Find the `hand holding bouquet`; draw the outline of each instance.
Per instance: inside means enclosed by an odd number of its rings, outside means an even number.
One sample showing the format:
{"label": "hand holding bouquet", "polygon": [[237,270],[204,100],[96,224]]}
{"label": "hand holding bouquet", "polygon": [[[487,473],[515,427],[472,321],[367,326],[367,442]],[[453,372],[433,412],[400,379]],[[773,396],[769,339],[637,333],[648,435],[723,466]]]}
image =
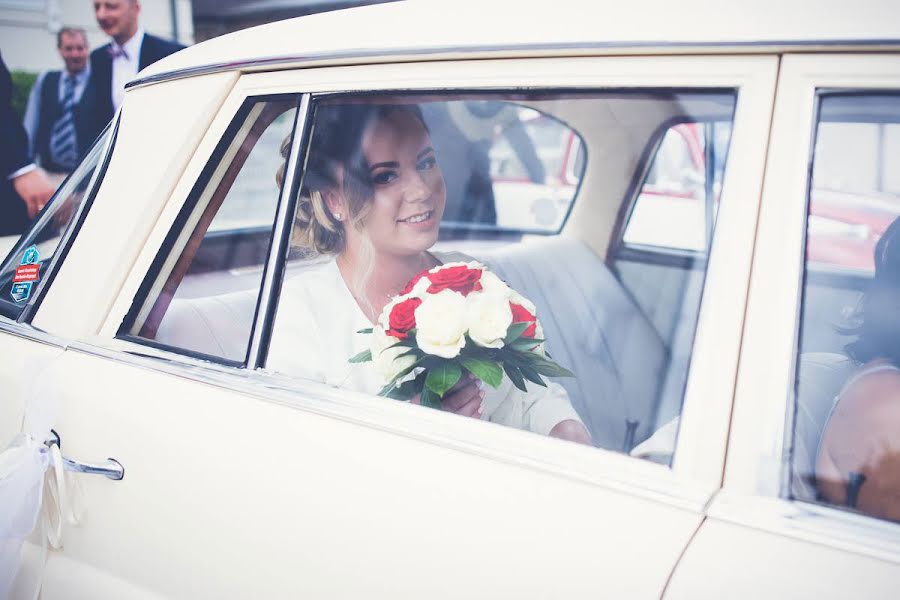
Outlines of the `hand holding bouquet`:
{"label": "hand holding bouquet", "polygon": [[372,361],[386,383],[378,395],[407,400],[419,393],[422,405],[438,407],[444,394],[459,382],[465,370],[493,388],[499,387],[505,373],[517,388],[526,392],[526,380],[538,385],[546,386],[542,376],[575,376],[569,371],[549,359],[543,349],[542,330],[533,304],[510,287],[481,264],[474,262],[445,264],[418,274],[385,307],[376,326],[358,332],[371,334],[370,349],[360,353],[350,359],[351,364]]}

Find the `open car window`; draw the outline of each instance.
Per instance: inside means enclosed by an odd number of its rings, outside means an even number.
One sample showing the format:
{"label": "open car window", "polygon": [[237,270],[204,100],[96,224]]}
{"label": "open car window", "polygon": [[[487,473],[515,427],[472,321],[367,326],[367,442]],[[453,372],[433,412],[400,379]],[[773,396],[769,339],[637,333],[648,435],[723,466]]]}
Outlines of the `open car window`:
{"label": "open car window", "polygon": [[127,316],[119,332],[119,337],[183,353],[201,355],[239,364],[244,361],[247,353],[281,190],[282,173],[296,118],[298,99],[295,95],[248,99],[234,119],[190,195]]}
{"label": "open car window", "polygon": [[[734,92],[567,92],[552,90],[542,92],[326,96],[313,100],[311,133],[298,174],[300,180],[290,255],[285,263],[265,369],[370,395],[399,396],[385,386],[401,371],[378,344],[372,328],[425,339],[430,317],[407,303],[406,330],[387,331],[393,311],[384,308],[423,288],[395,281],[380,289],[392,257],[411,257],[426,266],[479,264],[514,292],[517,304],[536,317],[546,356],[573,376],[544,375],[540,384],[526,377],[521,389],[504,363],[494,386],[486,383],[479,419],[551,436],[564,420],[582,424],[594,446],[668,463],[672,457],[705,273],[706,242],[697,249],[697,262],[668,264],[634,261],[621,269],[610,250],[622,214],[633,205],[633,184],[647,173],[647,152],[671,124],[710,121],[722,126],[722,152],[727,149],[735,100]],[[460,338],[447,312],[437,311],[437,322],[448,327],[440,344],[477,344],[469,333]],[[475,299],[484,290],[464,287],[449,291]],[[408,364],[413,383],[428,372]],[[711,213],[706,236],[711,236],[715,213]]]}
{"label": "open car window", "polygon": [[81,163],[63,183],[30,228],[17,242],[0,269],[0,314],[12,319],[18,319],[27,306],[46,285],[51,272],[50,266],[58,268],[60,244],[71,227],[76,216],[81,212],[101,164],[103,152],[114,130],[108,127],[98,138]]}

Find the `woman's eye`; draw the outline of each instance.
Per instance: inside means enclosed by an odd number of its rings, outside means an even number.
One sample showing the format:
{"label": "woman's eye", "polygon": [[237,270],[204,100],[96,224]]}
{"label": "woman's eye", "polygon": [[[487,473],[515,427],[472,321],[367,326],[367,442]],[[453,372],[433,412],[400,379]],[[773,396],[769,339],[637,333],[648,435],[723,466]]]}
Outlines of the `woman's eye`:
{"label": "woman's eye", "polygon": [[372,180],[374,184],[378,185],[382,185],[390,183],[394,181],[397,177],[396,172],[392,171],[382,171],[377,173],[372,176]]}
{"label": "woman's eye", "polygon": [[431,156],[422,159],[417,165],[417,169],[421,171],[429,170],[435,167],[437,163],[435,157]]}

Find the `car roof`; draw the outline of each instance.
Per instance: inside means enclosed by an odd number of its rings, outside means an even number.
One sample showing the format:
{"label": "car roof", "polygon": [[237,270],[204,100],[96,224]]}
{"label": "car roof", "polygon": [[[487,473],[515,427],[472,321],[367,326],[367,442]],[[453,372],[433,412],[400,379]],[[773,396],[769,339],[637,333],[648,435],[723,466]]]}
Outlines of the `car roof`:
{"label": "car roof", "polygon": [[596,0],[501,0],[411,0],[316,14],[267,24],[218,37],[187,48],[143,70],[132,86],[178,77],[226,69],[259,70],[328,64],[351,64],[491,56],[532,56],[570,54],[673,54],[859,50],[900,50],[900,2],[893,0],[759,0],[725,8],[716,0],[643,0],[634,4]]}

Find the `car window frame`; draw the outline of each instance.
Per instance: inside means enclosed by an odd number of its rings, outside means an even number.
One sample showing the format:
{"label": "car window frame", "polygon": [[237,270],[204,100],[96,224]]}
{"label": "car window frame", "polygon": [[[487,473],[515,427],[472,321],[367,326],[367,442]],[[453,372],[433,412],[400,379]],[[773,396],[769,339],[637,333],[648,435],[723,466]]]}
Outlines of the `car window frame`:
{"label": "car window frame", "polygon": [[900,524],[790,497],[791,446],[793,442],[796,386],[801,328],[801,306],[811,178],[819,92],[836,90],[900,90],[900,54],[867,54],[787,54],[782,57],[766,170],[747,309],[739,377],[737,381],[723,488],[710,505],[709,516],[728,522],[871,556],[893,562],[900,562]]}
{"label": "car window frame", "polygon": [[[197,209],[197,204],[215,174],[228,150],[233,143],[235,134],[245,123],[245,119],[254,106],[271,101],[294,99],[296,112],[291,130],[292,140],[291,152],[299,150],[293,142],[298,130],[305,131],[305,123],[308,116],[308,94],[285,93],[281,94],[264,94],[247,96],[238,108],[188,194],[136,293],[131,307],[124,317],[119,330],[116,335],[116,339],[211,363],[244,369],[257,363],[254,352],[259,353],[259,342],[254,344],[260,325],[263,301],[267,292],[266,281],[271,288],[272,270],[280,267],[274,255],[278,245],[274,242],[280,234],[286,220],[281,212],[296,203],[295,194],[287,193],[297,184],[294,171],[286,171],[276,204],[276,209],[261,279],[256,311],[252,320],[253,325],[249,333],[246,353],[241,361],[179,347],[128,333],[128,329],[148,302],[154,307],[159,298],[150,299],[150,295],[185,228]],[[289,155],[288,165],[295,164],[297,159],[296,155]],[[264,131],[255,141],[246,158],[252,153]],[[222,202],[226,200],[235,180],[232,180]],[[165,275],[165,282],[172,276],[171,272]],[[204,238],[209,231],[208,227],[203,233]]]}
{"label": "car window frame", "polygon": [[[677,125],[684,124],[692,124],[705,125],[713,121],[694,118],[675,117],[661,124],[642,153],[641,164],[630,187],[616,224],[608,253],[612,260],[624,260],[674,266],[705,265],[709,251],[691,250],[644,244],[629,244],[624,241],[625,232],[632,217],[642,190],[646,184],[654,161],[668,131]],[[707,249],[712,247],[712,240],[707,238]],[[727,93],[734,90],[724,89],[720,93]],[[705,212],[708,203],[705,199],[704,208]],[[717,93],[713,89],[708,93]],[[724,169],[727,170],[727,158]],[[705,176],[709,173],[708,167]]]}
{"label": "car window frame", "polygon": [[[114,117],[98,136],[88,153],[102,140],[103,144],[97,164],[88,183],[83,200],[79,205],[62,234],[59,242],[33,293],[15,319],[0,313],[0,318],[23,325],[30,326],[32,320],[53,282],[88,214],[102,182],[113,154],[122,111],[118,111]],[[15,256],[24,251],[27,234],[40,223],[42,214],[56,201],[58,191],[64,189],[74,172],[58,186],[54,195],[15,244],[0,264],[5,264]]]}
{"label": "car window frame", "polygon": [[[185,375],[202,379],[204,372],[215,373],[220,385],[223,377],[241,388],[248,380],[265,381],[274,402],[277,390],[291,390],[308,398],[328,396],[332,401],[311,409],[354,421],[375,424],[404,435],[422,437],[421,423],[454,423],[450,437],[435,430],[423,439],[436,443],[478,448],[478,453],[543,466],[556,473],[578,473],[577,477],[631,490],[637,494],[670,502],[701,512],[720,483],[731,398],[729,382],[731,366],[712,378],[700,375],[715,361],[721,363],[721,353],[710,350],[711,339],[723,334],[704,321],[722,320],[733,325],[727,328],[728,363],[737,365],[740,299],[734,292],[742,286],[718,282],[714,287],[731,298],[702,306],[695,338],[706,357],[689,374],[681,428],[691,435],[680,435],[672,468],[597,448],[583,448],[507,428],[453,421],[453,416],[434,411],[397,410],[368,395],[339,390],[336,398],[325,384],[285,378],[254,369],[238,369],[113,338],[135,291],[182,203],[221,134],[247,96],[280,93],[306,93],[315,95],[423,92],[495,92],[499,89],[516,89],[601,91],[622,88],[644,92],[661,87],[706,91],[725,87],[738,90],[735,138],[745,137],[747,168],[728,174],[736,181],[747,178],[747,185],[731,184],[732,194],[753,194],[758,177],[751,175],[762,166],[764,145],[750,133],[761,128],[768,130],[777,61],[773,55],[746,57],[631,57],[507,58],[495,60],[356,65],[241,74],[223,102],[199,147],[207,149],[193,156],[165,210],[99,330],[99,338],[78,346],[82,351],[115,352],[153,368],[190,371]],[[757,210],[753,203],[731,200],[735,207],[719,217],[725,226],[742,230],[731,247],[720,250],[720,263],[708,280],[741,280],[741,273],[725,267],[734,253],[747,257],[738,262],[750,263],[744,212]],[[715,401],[701,410],[696,408],[713,389]],[[723,310],[729,317],[715,316]],[[578,86],[571,86],[576,73]]]}

